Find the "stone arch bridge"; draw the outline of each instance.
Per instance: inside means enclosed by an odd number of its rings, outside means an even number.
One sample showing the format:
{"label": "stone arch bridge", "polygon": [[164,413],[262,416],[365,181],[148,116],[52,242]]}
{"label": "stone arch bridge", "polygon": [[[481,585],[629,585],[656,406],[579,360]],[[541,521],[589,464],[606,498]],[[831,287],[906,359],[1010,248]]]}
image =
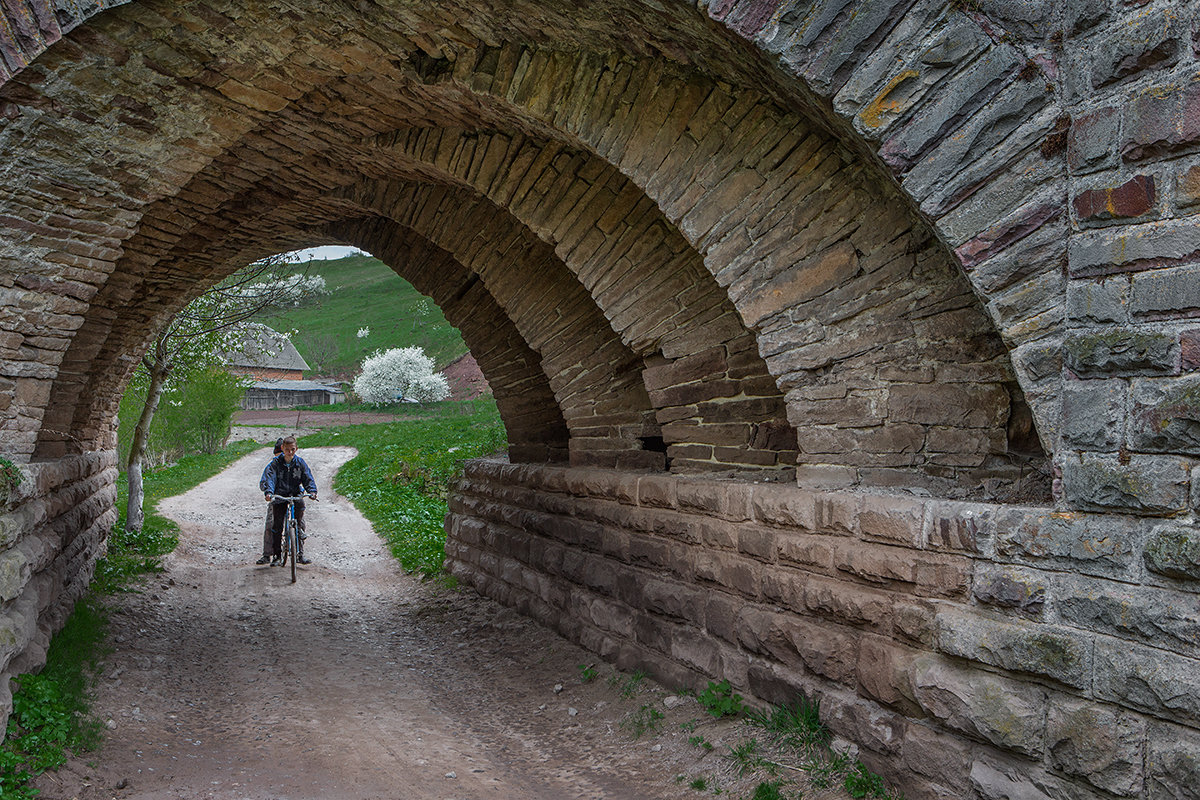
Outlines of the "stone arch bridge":
{"label": "stone arch bridge", "polygon": [[86,584],[115,517],[114,409],[131,369],[156,329],[195,294],[248,260],[282,250],[338,242],[368,249],[434,299],[463,334],[494,390],[511,442],[508,459],[473,462],[451,499],[448,563],[459,578],[619,663],[689,686],[722,676],[762,702],[818,696],[831,729],[861,745],[863,760],[917,798],[1194,798],[1200,795],[1200,481],[1192,481],[1200,450],[1200,3],[1174,0],[612,0],[602,3],[371,0],[0,0],[0,436],[26,478],[6,499],[0,527],[0,667],[7,676],[40,662],[49,636]]}

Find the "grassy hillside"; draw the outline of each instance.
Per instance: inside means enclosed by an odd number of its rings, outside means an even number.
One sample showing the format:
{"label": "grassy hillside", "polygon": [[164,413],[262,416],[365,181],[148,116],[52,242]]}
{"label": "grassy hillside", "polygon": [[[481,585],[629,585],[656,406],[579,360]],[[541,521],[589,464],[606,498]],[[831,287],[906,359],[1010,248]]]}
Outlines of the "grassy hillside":
{"label": "grassy hillside", "polygon": [[[305,377],[317,376],[351,378],[356,374],[363,358],[376,350],[421,345],[439,369],[468,351],[458,331],[446,322],[439,308],[384,264],[368,256],[350,256],[343,259],[311,262],[307,273],[323,276],[331,293],[313,303],[263,320],[273,327],[283,330],[297,329],[293,342],[312,369]],[[370,336],[357,338],[357,331],[364,327],[370,328]]]}

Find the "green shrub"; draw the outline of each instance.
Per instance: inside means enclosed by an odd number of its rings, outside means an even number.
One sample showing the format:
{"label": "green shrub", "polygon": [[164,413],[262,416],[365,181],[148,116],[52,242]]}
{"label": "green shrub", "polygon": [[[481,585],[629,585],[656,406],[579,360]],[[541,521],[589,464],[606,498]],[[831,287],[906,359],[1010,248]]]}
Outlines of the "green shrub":
{"label": "green shrub", "polygon": [[710,682],[706,688],[696,696],[701,706],[711,715],[718,718],[737,715],[743,712],[745,708],[742,696],[733,692],[730,682],[726,679],[718,683]]}

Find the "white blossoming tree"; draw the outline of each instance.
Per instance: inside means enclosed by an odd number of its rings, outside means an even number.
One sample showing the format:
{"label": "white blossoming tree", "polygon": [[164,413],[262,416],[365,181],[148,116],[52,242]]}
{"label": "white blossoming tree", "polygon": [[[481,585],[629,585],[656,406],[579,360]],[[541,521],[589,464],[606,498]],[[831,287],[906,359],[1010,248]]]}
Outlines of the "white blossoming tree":
{"label": "white blossoming tree", "polygon": [[414,401],[422,403],[442,400],[449,396],[449,389],[445,377],[433,370],[433,360],[426,355],[420,346],[377,351],[363,361],[360,372],[353,384],[354,390],[366,403],[383,404],[399,401]]}

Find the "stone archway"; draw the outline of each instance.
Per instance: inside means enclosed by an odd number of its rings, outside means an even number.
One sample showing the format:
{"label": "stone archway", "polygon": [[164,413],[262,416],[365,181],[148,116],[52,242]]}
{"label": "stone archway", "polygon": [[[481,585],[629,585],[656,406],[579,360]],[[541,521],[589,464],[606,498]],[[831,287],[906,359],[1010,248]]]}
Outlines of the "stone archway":
{"label": "stone archway", "polygon": [[[5,153],[0,422],[7,452],[36,478],[9,505],[13,575],[4,620],[15,630],[7,670],[39,660],[46,637],[88,576],[112,519],[112,412],[134,356],[170,312],[248,257],[282,245],[367,241],[456,317],[489,375],[513,443],[509,463],[475,463],[452,504],[450,558],[455,574],[611,657],[683,683],[725,675],[764,701],[803,691],[820,696],[836,730],[859,742],[870,765],[928,796],[1107,792],[1136,797],[1188,785],[1200,716],[1186,700],[1200,666],[1190,602],[1200,575],[1190,521],[1192,339],[1196,128],[1191,124],[1194,10],[1081,5],[1013,14],[1001,4],[719,2],[646,6],[632,0],[570,11],[532,0],[491,16],[467,3],[379,3],[352,11],[319,3],[135,2],[82,14],[74,6],[10,0],[0,5],[0,137]],[[985,502],[1046,454],[1056,459],[1056,509]],[[1084,719],[1115,719],[1143,760],[1129,765]],[[520,517],[529,525],[503,538],[541,545],[496,553],[481,533]],[[1001,715],[984,701],[994,693],[1021,700]]]}

